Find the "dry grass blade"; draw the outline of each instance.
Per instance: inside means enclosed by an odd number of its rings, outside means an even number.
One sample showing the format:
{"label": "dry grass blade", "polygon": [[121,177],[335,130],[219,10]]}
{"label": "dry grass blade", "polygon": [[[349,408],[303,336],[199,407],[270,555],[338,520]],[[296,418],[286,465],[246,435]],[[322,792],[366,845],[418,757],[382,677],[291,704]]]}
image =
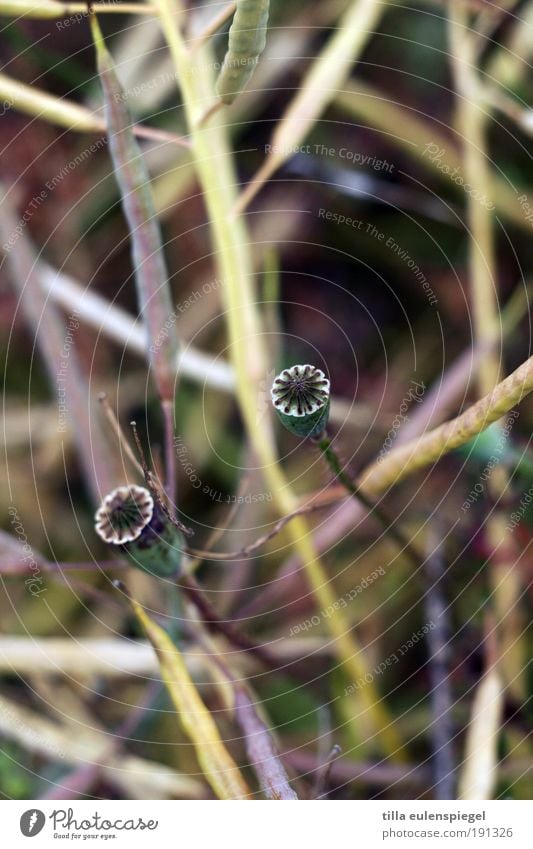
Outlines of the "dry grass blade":
{"label": "dry grass blade", "polygon": [[383,11],[383,6],[375,0],[355,0],[341,19],[336,32],[331,38],[305,78],[297,94],[278,125],[272,137],[272,151],[256,175],[238,199],[234,209],[235,214],[240,214],[270,177],[292,154],[308,133],[349,75],[351,67],[363,50]]}
{"label": "dry grass blade", "polygon": [[[477,343],[488,348],[478,371],[479,394],[489,393],[501,378],[501,285],[498,280],[494,213],[469,195],[466,204],[469,235],[468,244],[468,259],[474,334]],[[463,140],[462,151],[463,172],[468,184],[475,186],[486,197],[490,197],[492,167],[489,151],[489,134],[488,115],[484,105],[483,88],[476,65],[475,34],[469,27],[468,15],[455,1],[450,4],[448,29],[452,67],[457,94],[456,103],[456,125]],[[489,564],[493,589],[492,603],[499,623],[496,636],[500,654],[507,659],[501,672],[516,699],[526,698],[527,687],[525,672],[528,649],[522,637],[522,626],[519,614],[524,583],[515,566],[515,552],[506,539],[506,518],[500,507],[496,506],[486,520],[486,539],[492,553]],[[508,492],[509,476],[504,468],[497,468],[487,483],[488,496],[498,505]],[[499,344],[490,348],[490,341],[496,338]]]}
{"label": "dry grass blade", "polygon": [[297,796],[290,786],[288,778],[275,747],[268,728],[259,717],[253,704],[246,691],[243,687],[235,687],[235,706],[236,718],[245,736],[246,746],[248,757],[259,779],[263,791],[266,797],[271,800],[298,800]]}
{"label": "dry grass blade", "polygon": [[[490,188],[491,167],[487,147],[487,113],[482,107],[481,83],[475,65],[473,34],[468,28],[468,16],[455,0],[450,5],[448,29],[452,67],[457,95],[455,121],[461,140],[461,162],[467,183],[476,187],[478,192],[491,199]],[[498,337],[500,317],[495,269],[495,256],[492,212],[469,193],[465,204],[469,230],[468,249],[468,262],[474,330],[474,336],[477,343],[483,345]],[[500,353],[495,346],[486,353],[479,367],[478,382],[481,395],[490,392],[499,379]]]}
{"label": "dry grass blade", "polygon": [[[40,673],[44,675],[64,675],[84,683],[94,675],[102,676],[106,678],[118,678],[130,675],[137,676],[152,676],[157,670],[157,662],[149,642],[138,640],[134,642],[120,638],[78,638],[75,642],[69,638],[35,638],[1,636],[0,641],[0,673],[10,673],[14,671],[22,677],[34,672],[37,658]],[[187,652],[184,656],[190,675],[205,675],[205,665],[199,655]],[[301,649],[302,653],[310,648],[306,645]],[[318,649],[314,644],[311,648]]]}
{"label": "dry grass blade", "polygon": [[156,653],[159,662],[161,674],[175,707],[183,729],[194,745],[199,763],[210,785],[219,799],[249,799],[250,792],[239,769],[223,743],[218,730],[210,714],[202,700],[189,674],[182,656],[165,631],[152,620],[138,602],[130,597],[130,603],[136,616],[146,633]]}
{"label": "dry grass blade", "polygon": [[503,710],[504,689],[500,674],[496,668],[491,668],[478,686],[474,699],[470,725],[467,733],[465,757],[459,781],[459,799],[486,800],[492,798],[496,777],[497,761],[497,746]]}

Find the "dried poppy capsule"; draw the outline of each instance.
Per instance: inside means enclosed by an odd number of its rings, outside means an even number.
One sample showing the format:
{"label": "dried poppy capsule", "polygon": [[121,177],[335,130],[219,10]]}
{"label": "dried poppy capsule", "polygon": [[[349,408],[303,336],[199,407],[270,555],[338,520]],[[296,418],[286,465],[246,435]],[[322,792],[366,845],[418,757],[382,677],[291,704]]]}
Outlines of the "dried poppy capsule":
{"label": "dried poppy capsule", "polygon": [[301,437],[316,436],[326,428],[329,413],[330,393],[330,383],[323,371],[309,364],[304,364],[285,369],[274,379],[271,391],[272,402],[282,424],[291,432]]}
{"label": "dried poppy capsule", "polygon": [[107,543],[118,546],[125,552],[134,565],[151,574],[161,577],[169,577],[177,574],[180,568],[183,548],[183,538],[179,530],[170,520],[146,488],[134,485],[119,487],[106,495],[95,515],[95,529],[99,536]]}

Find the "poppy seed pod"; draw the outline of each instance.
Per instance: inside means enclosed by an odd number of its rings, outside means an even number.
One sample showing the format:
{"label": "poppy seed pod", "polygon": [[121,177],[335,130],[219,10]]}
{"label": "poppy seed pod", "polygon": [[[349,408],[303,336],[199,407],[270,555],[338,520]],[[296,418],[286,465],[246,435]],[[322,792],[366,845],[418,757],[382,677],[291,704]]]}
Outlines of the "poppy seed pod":
{"label": "poppy seed pod", "polygon": [[315,437],[326,428],[329,414],[330,394],[330,383],[323,371],[309,364],[304,364],[285,369],[274,379],[271,391],[272,402],[280,420],[287,430],[301,437]]}
{"label": "poppy seed pod", "polygon": [[134,565],[151,574],[160,577],[170,577],[178,574],[181,564],[183,545],[183,537],[178,528],[171,522],[146,488],[134,485],[119,487],[106,495],[95,515],[95,530],[105,542],[120,547]]}

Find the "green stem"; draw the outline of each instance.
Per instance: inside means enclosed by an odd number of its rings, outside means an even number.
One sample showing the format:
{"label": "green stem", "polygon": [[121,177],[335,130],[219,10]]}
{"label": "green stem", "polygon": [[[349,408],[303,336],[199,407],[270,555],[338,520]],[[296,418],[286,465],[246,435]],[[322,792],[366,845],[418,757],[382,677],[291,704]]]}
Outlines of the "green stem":
{"label": "green stem", "polygon": [[[212,58],[205,49],[195,53],[193,62],[177,26],[170,0],[157,0],[161,24],[177,71],[189,130],[194,164],[206,204],[219,271],[224,282],[221,294],[224,300],[232,363],[236,374],[237,396],[248,436],[272,493],[274,503],[282,516],[295,510],[297,503],[278,462],[270,419],[257,416],[257,402],[260,382],[267,373],[262,327],[254,293],[250,241],[244,219],[232,217],[229,213],[235,199],[237,181],[233,168],[233,155],[228,143],[225,121],[219,111],[207,123],[201,119],[213,97]],[[292,522],[288,532],[293,546],[300,558],[320,609],[334,609],[334,614],[327,620],[343,670],[350,681],[364,678],[369,669],[367,656],[357,642],[349,619],[336,605],[336,593],[329,576],[317,554],[309,527],[300,516]],[[402,758],[402,744],[393,721],[374,684],[370,682],[354,697],[350,695],[351,726],[357,739],[361,739],[362,724],[367,723],[368,739],[373,738],[390,757]]]}
{"label": "green stem", "polygon": [[169,622],[168,626],[166,630],[173,643],[179,648],[181,644],[182,636],[183,604],[183,600],[180,590],[174,585],[170,585],[166,591],[168,593],[167,598]]}
{"label": "green stem", "polygon": [[336,477],[349,493],[361,502],[370,515],[374,515],[384,527],[386,533],[396,544],[400,548],[401,552],[405,552],[417,568],[425,558],[416,549],[402,530],[396,527],[394,522],[383,509],[377,505],[360,490],[350,476],[333,446],[332,439],[325,430],[313,440],[320,449],[325,460]]}

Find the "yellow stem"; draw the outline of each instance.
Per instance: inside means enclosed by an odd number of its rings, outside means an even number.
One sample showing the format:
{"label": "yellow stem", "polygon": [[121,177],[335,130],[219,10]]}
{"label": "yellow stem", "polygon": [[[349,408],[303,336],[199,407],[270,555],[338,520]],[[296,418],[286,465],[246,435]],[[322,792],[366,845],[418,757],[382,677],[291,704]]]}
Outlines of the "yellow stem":
{"label": "yellow stem", "polygon": [[[457,123],[462,141],[462,156],[465,179],[486,197],[491,198],[491,173],[487,143],[487,119],[489,115],[476,65],[474,34],[470,28],[465,10],[454,0],[450,8],[450,38],[457,93]],[[502,658],[506,655],[502,671],[513,687],[515,697],[519,700],[524,697],[526,688],[524,680],[525,658],[522,651],[521,624],[519,614],[522,583],[514,565],[513,549],[506,540],[506,520],[497,508],[488,518],[486,532],[491,551],[490,570],[494,602],[498,623],[498,649]],[[471,193],[467,197],[467,219],[469,227],[469,272],[472,288],[471,296],[474,320],[474,335],[477,345],[487,345],[495,338],[501,339],[501,323],[496,280],[496,264],[493,228],[493,213]],[[493,391],[500,378],[501,346],[489,346],[477,372],[480,395]],[[504,495],[508,486],[508,475],[504,467],[495,467],[487,484],[488,492],[497,503]]]}
{"label": "yellow stem", "polygon": [[[192,66],[189,53],[175,25],[169,0],[159,0],[161,24],[176,67],[191,136],[193,156],[207,207],[217,259],[224,284],[223,291],[230,342],[230,353],[237,380],[237,396],[249,439],[260,462],[278,511],[282,514],[294,511],[298,503],[290,489],[278,464],[270,417],[259,415],[258,398],[259,382],[266,377],[267,371],[261,324],[253,293],[253,275],[248,236],[243,218],[233,219],[227,213],[235,199],[237,181],[233,169],[233,160],[220,114],[215,114],[208,125],[199,123],[207,104],[212,101],[214,84],[210,69],[212,64],[206,56],[202,62],[196,54]],[[361,723],[370,720],[373,735],[389,757],[402,757],[400,740],[375,687],[372,682],[359,690],[360,702],[353,703],[352,724],[360,740]],[[310,531],[305,521],[300,518],[293,522],[288,531],[292,545],[302,561],[315,597],[321,608],[329,608],[337,602],[334,589],[316,553]],[[343,609],[338,609],[327,619],[345,675],[351,682],[360,679],[369,671],[364,654],[351,633],[351,624]]]}
{"label": "yellow stem", "polygon": [[527,395],[533,391],[533,356],[500,383],[489,393],[457,417],[392,450],[380,461],[375,461],[365,468],[355,483],[366,495],[381,495],[401,480],[418,470],[438,461],[443,455],[463,445],[507,413]]}
{"label": "yellow stem", "polygon": [[[83,15],[88,16],[88,4],[81,2],[68,3],[57,0],[0,0],[0,15],[4,16],[40,19],[52,19],[63,18],[76,15]],[[95,10],[100,14],[127,14],[156,15],[155,5],[140,3],[116,3],[102,3],[97,5]],[[64,29],[61,25],[58,29]]]}

